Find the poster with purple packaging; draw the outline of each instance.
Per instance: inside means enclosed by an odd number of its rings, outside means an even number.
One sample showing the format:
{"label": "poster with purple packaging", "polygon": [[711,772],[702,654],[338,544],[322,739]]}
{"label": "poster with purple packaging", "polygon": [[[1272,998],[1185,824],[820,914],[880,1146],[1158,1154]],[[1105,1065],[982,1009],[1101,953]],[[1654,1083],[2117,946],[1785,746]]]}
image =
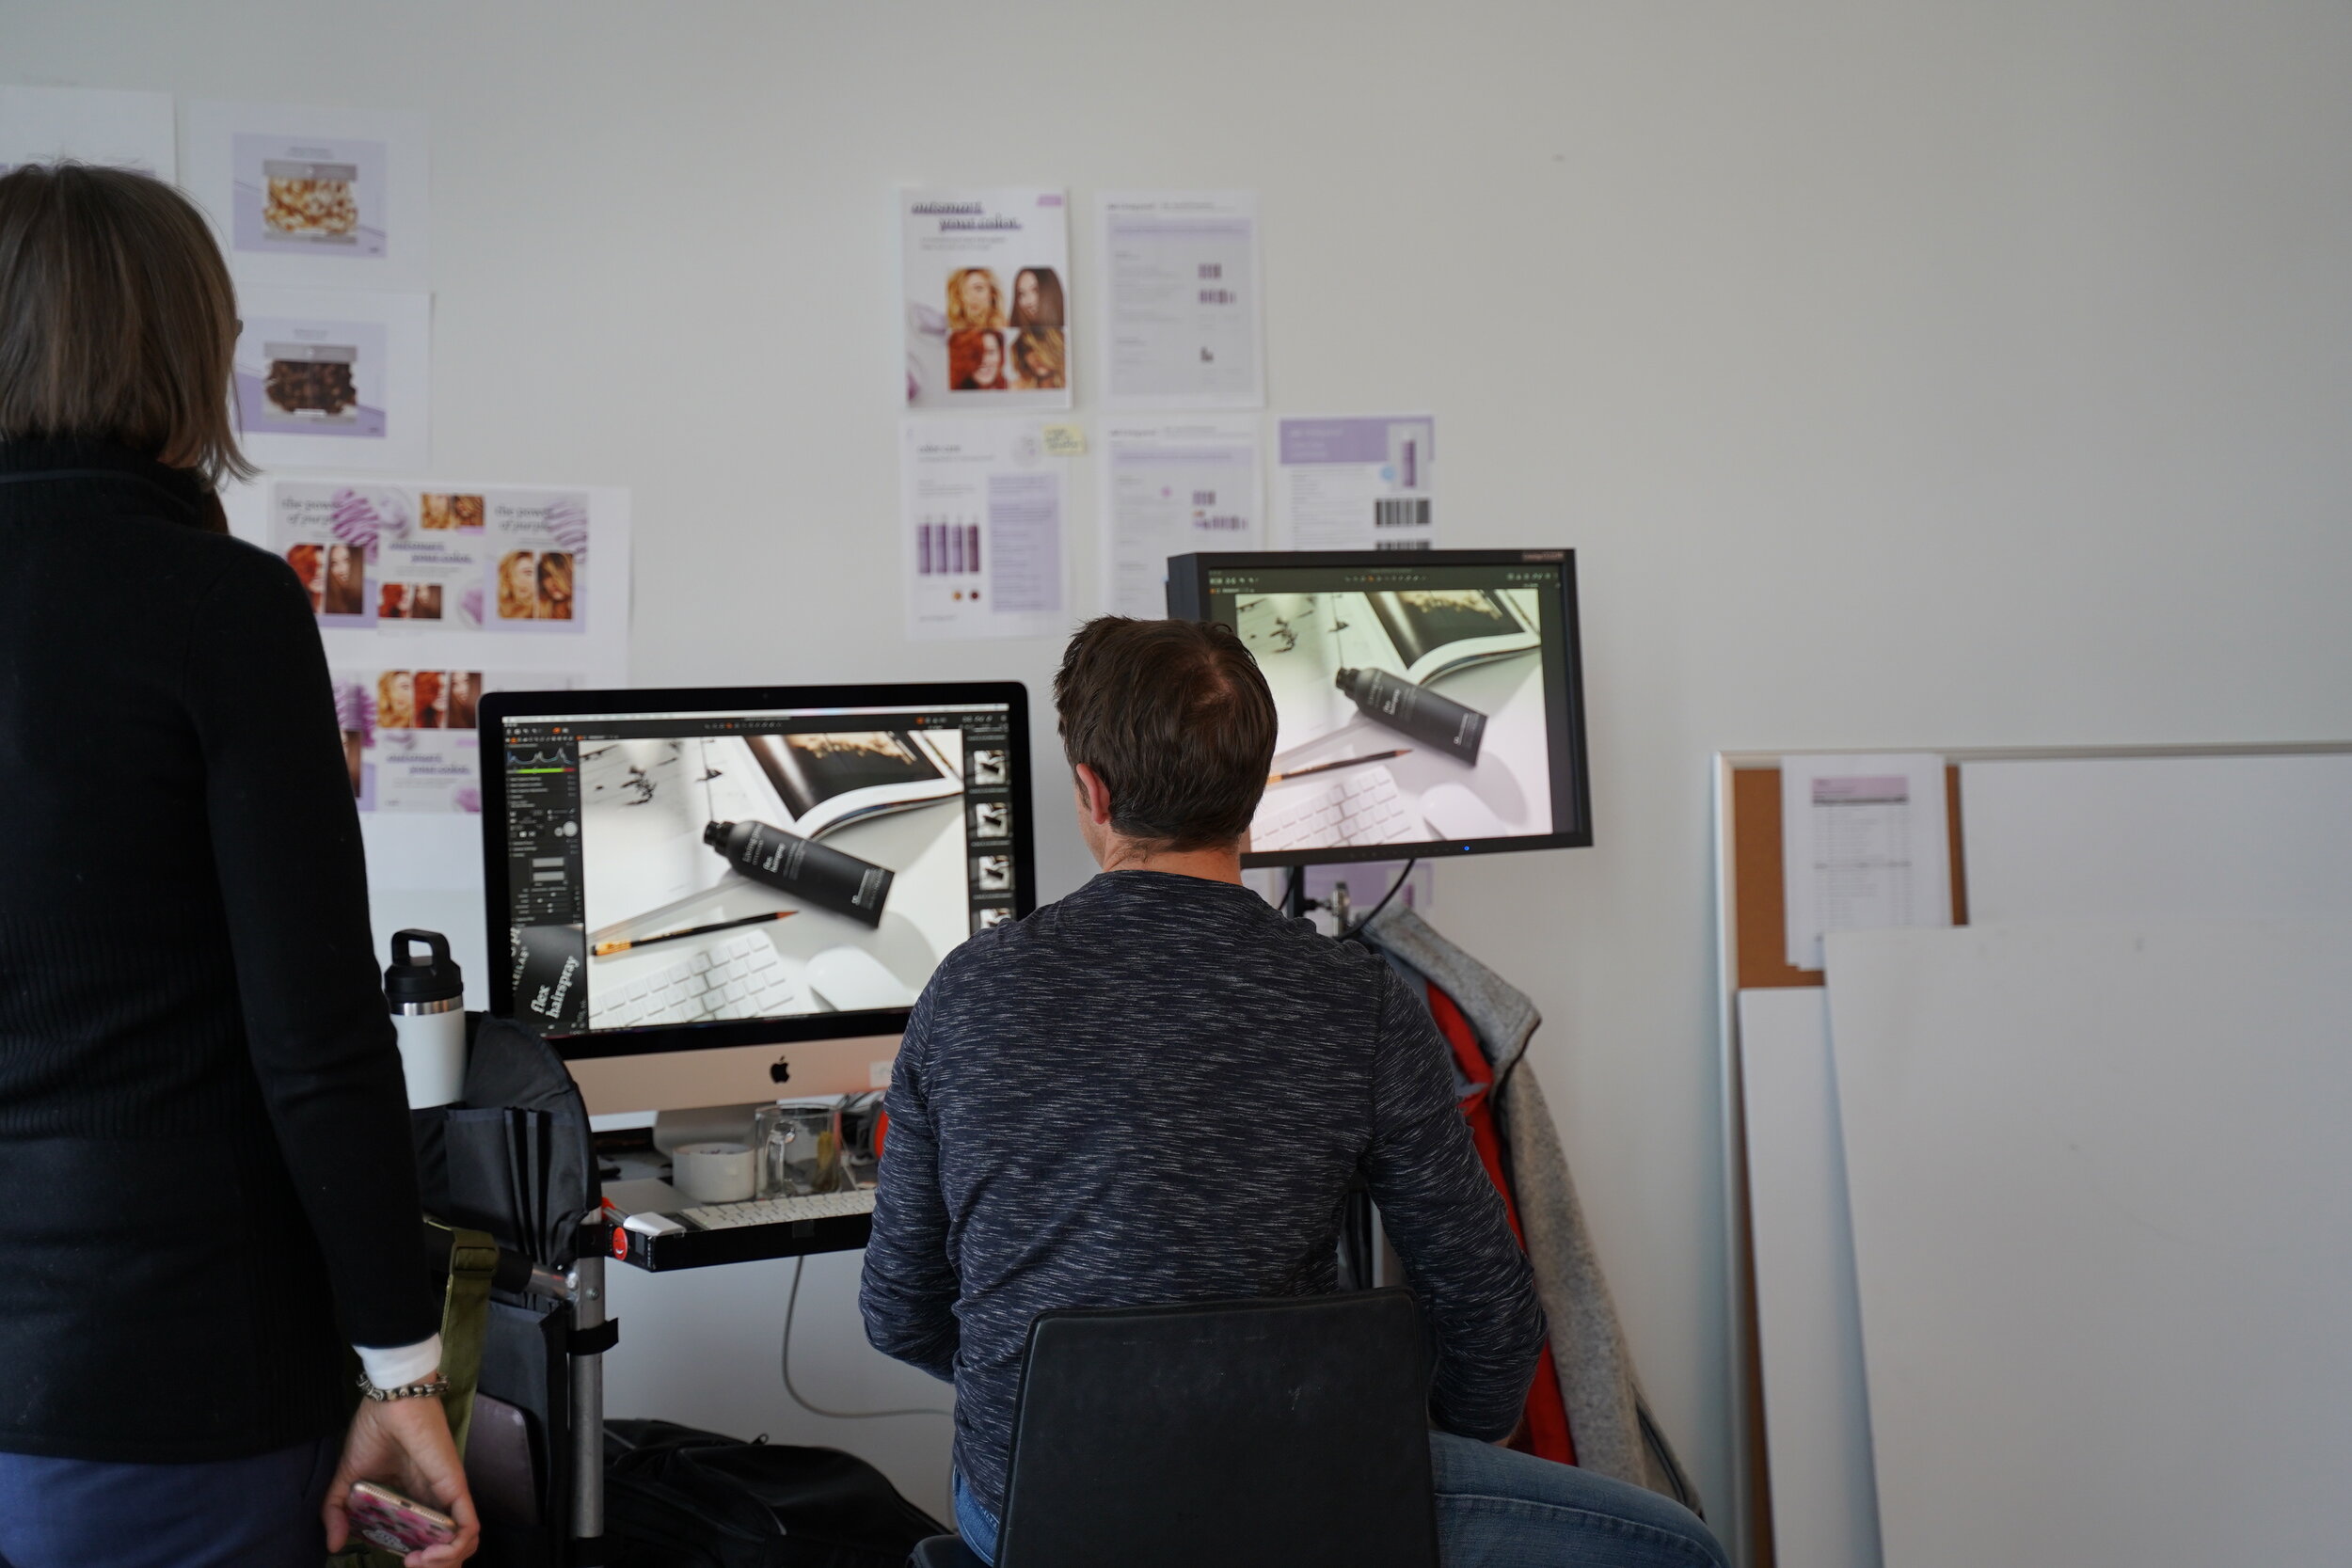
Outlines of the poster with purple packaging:
{"label": "poster with purple packaging", "polygon": [[183,182],[221,234],[233,274],[243,282],[289,282],[369,288],[422,287],[427,281],[426,121],[414,112],[197,102],[188,104]]}
{"label": "poster with purple packaging", "polygon": [[901,502],[906,626],[913,640],[1053,636],[1065,632],[1064,462],[1047,452],[1039,420],[908,417],[902,420]]}
{"label": "poster with purple packaging", "polygon": [[1105,192],[1095,197],[1101,269],[1103,385],[1105,406],[1122,409],[1256,408],[1263,405],[1263,355],[1257,201],[1248,192]]}
{"label": "poster with purple packaging", "polygon": [[1434,416],[1419,415],[1284,418],[1278,421],[1277,503],[1283,548],[1303,550],[1428,549],[1436,544]]}
{"label": "poster with purple packaging", "polygon": [[243,444],[248,456],[267,467],[364,467],[414,471],[430,458],[428,423],[430,296],[420,293],[307,290],[256,285],[240,291],[242,329],[233,362]]}

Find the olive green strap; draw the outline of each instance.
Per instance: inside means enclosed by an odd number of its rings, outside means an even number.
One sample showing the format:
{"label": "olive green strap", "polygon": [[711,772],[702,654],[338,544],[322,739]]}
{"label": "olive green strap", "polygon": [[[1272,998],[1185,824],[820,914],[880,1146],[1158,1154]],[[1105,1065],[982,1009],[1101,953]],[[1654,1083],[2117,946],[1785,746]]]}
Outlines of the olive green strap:
{"label": "olive green strap", "polygon": [[488,1324],[488,1292],[499,1252],[492,1239],[483,1232],[454,1227],[449,1227],[453,1241],[442,1325],[441,1370],[451,1386],[442,1400],[453,1437],[461,1457],[466,1450]]}

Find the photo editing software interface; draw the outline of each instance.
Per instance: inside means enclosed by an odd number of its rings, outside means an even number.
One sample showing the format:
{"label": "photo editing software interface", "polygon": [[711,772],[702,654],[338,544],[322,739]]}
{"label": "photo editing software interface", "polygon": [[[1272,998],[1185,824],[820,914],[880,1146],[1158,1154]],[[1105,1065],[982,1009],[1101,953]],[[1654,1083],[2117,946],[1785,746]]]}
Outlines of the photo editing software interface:
{"label": "photo editing software interface", "polygon": [[1298,859],[1392,846],[1454,847],[1478,841],[1581,838],[1584,832],[1569,567],[1563,552],[1529,552],[1538,559],[1482,562],[1389,555],[1397,564],[1305,564],[1272,554],[1258,565],[1217,557],[1176,595],[1200,601],[1178,610],[1233,627],[1254,657],[1275,698],[1279,729],[1271,776],[1251,825],[1251,855]]}
{"label": "photo editing software interface", "polygon": [[512,717],[501,727],[515,1010],[554,1032],[602,1031],[909,1007],[942,958],[974,932],[1013,918],[1017,893],[1009,708],[999,705]]}

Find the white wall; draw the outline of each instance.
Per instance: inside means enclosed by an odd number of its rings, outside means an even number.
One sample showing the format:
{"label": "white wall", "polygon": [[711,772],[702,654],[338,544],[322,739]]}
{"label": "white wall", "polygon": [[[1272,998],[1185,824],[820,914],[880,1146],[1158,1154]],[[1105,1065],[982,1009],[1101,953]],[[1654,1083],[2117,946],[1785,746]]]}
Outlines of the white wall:
{"label": "white wall", "polygon": [[[1271,397],[1287,410],[1432,408],[1441,417],[1447,543],[1574,545],[1581,555],[1598,847],[1446,867],[1437,922],[1536,996],[1549,1021],[1535,1046],[1650,1392],[1717,1509],[1729,1495],[1705,762],[1712,749],[2322,738],[2352,736],[2352,12],[2336,0],[2074,0],[1396,5],[1350,0],[936,4],[108,4],[0,0],[0,77],[426,109],[434,121],[435,462],[446,473],[626,483],[637,494],[637,673],[644,682],[1048,675],[1050,643],[915,647],[901,641],[894,572],[896,329],[890,192],[898,182],[1066,182],[1075,193],[1153,184],[1256,187],[1266,211]],[[1075,837],[1056,827],[1041,858],[1049,895],[1079,879]],[[710,1364],[709,1400],[767,1370]],[[1094,258],[1079,239],[1074,290],[1086,310]]]}

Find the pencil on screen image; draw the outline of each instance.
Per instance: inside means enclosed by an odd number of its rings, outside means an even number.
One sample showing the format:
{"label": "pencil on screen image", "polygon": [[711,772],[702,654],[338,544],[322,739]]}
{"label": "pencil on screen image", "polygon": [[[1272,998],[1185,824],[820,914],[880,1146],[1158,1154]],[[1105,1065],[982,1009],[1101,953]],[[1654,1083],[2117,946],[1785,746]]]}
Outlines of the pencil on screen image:
{"label": "pencil on screen image", "polygon": [[634,948],[692,937],[751,925],[786,919],[799,911],[787,910],[762,913],[732,920],[704,925],[640,939],[599,942],[593,948],[593,955],[596,957],[610,956]]}
{"label": "pencil on screen image", "polygon": [[1349,757],[1270,774],[1266,782],[1268,785],[1288,780],[1335,769],[1391,759],[1408,754],[1412,748],[1401,748],[1359,756]]}

